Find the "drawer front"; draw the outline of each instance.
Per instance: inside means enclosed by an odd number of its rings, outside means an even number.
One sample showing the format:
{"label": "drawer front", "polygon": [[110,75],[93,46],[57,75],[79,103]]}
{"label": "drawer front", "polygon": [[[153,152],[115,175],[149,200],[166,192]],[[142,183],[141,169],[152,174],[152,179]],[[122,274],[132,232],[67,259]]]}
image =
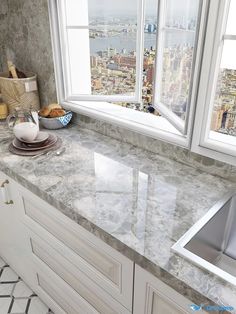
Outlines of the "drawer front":
{"label": "drawer front", "polygon": [[62,221],[57,221],[52,217],[38,208],[34,205],[26,201],[25,204],[25,209],[26,215],[38,223],[62,242],[69,247],[89,264],[91,265],[99,272],[112,282],[115,286],[120,287],[120,280],[121,264],[110,256],[109,256],[104,252],[97,247],[91,242],[82,235],[80,231],[76,232],[69,229]]}
{"label": "drawer front", "polygon": [[57,251],[53,249],[50,245],[51,241],[47,243],[36,235],[30,232],[30,236],[33,254],[42,262],[45,264],[60,277],[69,285],[98,312],[104,314],[126,314],[130,313],[126,308],[116,301],[102,289],[92,281],[82,272],[78,268],[73,265]]}
{"label": "drawer front", "polygon": [[109,294],[123,305],[130,311],[132,310],[133,271],[134,263],[117,251],[113,249],[95,236],[61,213],[59,211],[25,189],[22,189],[22,196],[24,205],[25,217],[25,221],[27,225],[40,235],[44,230],[63,243],[65,247],[69,248],[71,252],[70,257],[71,262],[75,265],[80,265],[78,267]]}
{"label": "drawer front", "polygon": [[66,314],[100,314],[94,309],[84,300],[78,296],[76,294],[72,289],[68,286],[58,277],[51,272],[46,269],[41,268],[37,274],[38,282],[38,286],[52,299],[60,306],[60,308],[64,310]]}

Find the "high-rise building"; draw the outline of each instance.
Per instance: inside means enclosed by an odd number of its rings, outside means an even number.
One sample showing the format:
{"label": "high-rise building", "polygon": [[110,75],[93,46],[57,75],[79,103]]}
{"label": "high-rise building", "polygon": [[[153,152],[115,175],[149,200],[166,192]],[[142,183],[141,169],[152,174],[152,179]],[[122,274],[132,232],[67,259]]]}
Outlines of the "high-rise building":
{"label": "high-rise building", "polygon": [[216,131],[220,129],[222,124],[223,114],[224,110],[220,109],[222,108],[217,108],[217,109],[213,111],[211,123],[211,130]]}
{"label": "high-rise building", "polygon": [[91,67],[97,67],[98,63],[97,58],[96,56],[92,56],[91,55],[90,60]]}

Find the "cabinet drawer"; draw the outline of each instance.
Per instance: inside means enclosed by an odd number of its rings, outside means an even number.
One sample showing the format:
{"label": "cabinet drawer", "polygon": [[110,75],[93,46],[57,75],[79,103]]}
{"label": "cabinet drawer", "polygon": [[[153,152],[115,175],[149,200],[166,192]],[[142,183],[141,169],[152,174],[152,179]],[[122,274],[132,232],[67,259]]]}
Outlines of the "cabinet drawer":
{"label": "cabinet drawer", "polygon": [[52,272],[41,266],[39,266],[39,270],[37,273],[38,287],[59,305],[61,309],[63,309],[66,314],[100,314],[95,309],[82,298],[72,289],[62,280]]}
{"label": "cabinet drawer", "polygon": [[24,205],[25,217],[25,221],[27,225],[40,235],[44,230],[63,243],[65,247],[69,248],[71,252],[70,257],[71,263],[77,266],[109,294],[131,311],[132,309],[133,272],[133,262],[118,252],[76,223],[42,200],[25,189],[22,189],[22,196]]}
{"label": "cabinet drawer", "polygon": [[42,262],[45,264],[68,284],[84,299],[95,309],[100,313],[105,314],[126,314],[130,313],[126,308],[116,301],[102,289],[92,281],[82,272],[78,268],[73,265],[57,251],[53,249],[50,245],[51,241],[47,243],[36,235],[32,233],[30,235],[33,254]]}

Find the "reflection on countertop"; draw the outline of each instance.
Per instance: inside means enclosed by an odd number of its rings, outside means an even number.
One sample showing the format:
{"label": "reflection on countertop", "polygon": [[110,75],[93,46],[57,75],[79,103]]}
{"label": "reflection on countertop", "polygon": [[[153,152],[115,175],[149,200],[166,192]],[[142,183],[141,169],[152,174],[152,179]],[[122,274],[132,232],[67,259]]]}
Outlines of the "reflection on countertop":
{"label": "reflection on countertop", "polygon": [[230,305],[236,307],[236,288],[213,275],[208,273],[173,253],[171,247],[194,223],[206,213],[209,208],[229,191],[235,190],[235,183],[219,178],[166,158],[162,157],[91,131],[74,126],[54,132],[62,138],[66,151],[60,156],[51,155],[34,158],[11,155],[8,151],[9,138],[13,135],[4,126],[0,126],[0,169],[8,175],[42,198],[56,207],[66,215],[81,225],[176,289],[194,301],[204,302],[205,297],[220,305]]}

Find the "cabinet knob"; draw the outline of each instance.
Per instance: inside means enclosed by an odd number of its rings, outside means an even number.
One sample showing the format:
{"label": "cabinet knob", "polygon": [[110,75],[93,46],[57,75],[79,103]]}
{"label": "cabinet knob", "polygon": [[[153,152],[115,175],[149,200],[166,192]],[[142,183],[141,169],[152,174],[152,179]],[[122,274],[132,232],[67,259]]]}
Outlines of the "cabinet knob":
{"label": "cabinet knob", "polygon": [[4,204],[9,205],[13,204],[14,203],[12,199],[11,201],[9,198],[9,193],[7,187],[6,189],[6,185],[8,185],[10,183],[9,180],[6,179],[0,186],[2,197]]}
{"label": "cabinet knob", "polygon": [[9,184],[9,180],[6,179],[1,185],[1,188],[4,188],[6,184]]}

